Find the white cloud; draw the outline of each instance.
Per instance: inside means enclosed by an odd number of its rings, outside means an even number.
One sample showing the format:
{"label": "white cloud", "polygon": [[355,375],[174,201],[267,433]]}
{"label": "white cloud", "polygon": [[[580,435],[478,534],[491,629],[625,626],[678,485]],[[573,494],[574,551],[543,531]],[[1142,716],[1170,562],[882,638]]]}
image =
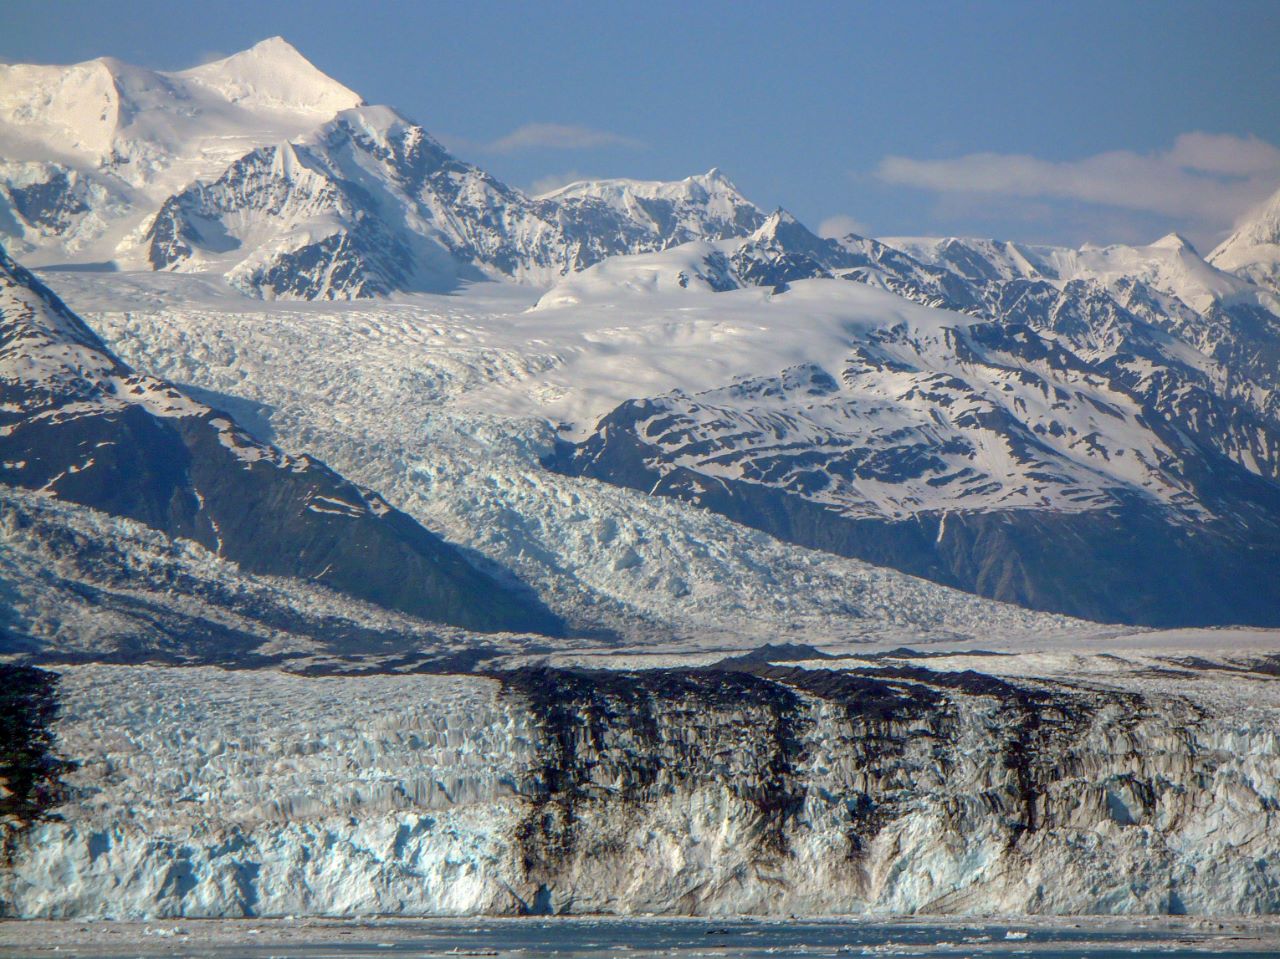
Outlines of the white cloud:
{"label": "white cloud", "polygon": [[1195,170],[1231,176],[1280,175],[1280,148],[1254,136],[1243,138],[1233,136],[1194,132],[1180,135],[1168,155],[1170,160],[1179,166]]}
{"label": "white cloud", "polygon": [[826,238],[840,238],[852,233],[862,236],[870,235],[870,228],[863,222],[851,216],[843,214],[837,214],[825,219],[818,225],[817,232],[819,236]]}
{"label": "white cloud", "polygon": [[534,180],[529,189],[530,196],[538,196],[556,190],[571,183],[578,182],[589,178],[574,170],[559,174],[550,174]]}
{"label": "white cloud", "polygon": [[1186,218],[1206,225],[1219,226],[1228,224],[1280,187],[1280,148],[1258,138],[1193,132],[1179,136],[1169,150],[1146,154],[1117,150],[1073,161],[1050,161],[1027,155],[980,153],[943,160],[920,160],[898,156],[885,156],[875,173],[885,182],[930,190],[938,193],[1074,200],[1112,208]]}
{"label": "white cloud", "polygon": [[641,148],[645,145],[639,140],[618,134],[575,125],[532,123],[523,125],[505,135],[482,146],[485,152],[498,154],[515,152],[532,149],[546,149],[565,150],[610,147]]}

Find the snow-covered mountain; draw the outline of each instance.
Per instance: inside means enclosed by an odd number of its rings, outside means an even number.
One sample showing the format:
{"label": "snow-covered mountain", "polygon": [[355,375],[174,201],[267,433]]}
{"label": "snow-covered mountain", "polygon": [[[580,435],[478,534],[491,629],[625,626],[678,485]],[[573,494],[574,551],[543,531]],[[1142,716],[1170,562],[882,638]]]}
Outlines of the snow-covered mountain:
{"label": "snow-covered mountain", "polygon": [[271,298],[344,299],[381,295],[394,290],[448,289],[460,278],[501,277],[544,283],[610,255],[667,248],[694,239],[741,235],[757,227],[764,217],[717,171],[668,184],[620,180],[577,184],[534,199],[449,154],[420,127],[386,107],[365,107],[357,95],[324,75],[278,37],[235,56],[180,73],[158,73],[104,58],[70,67],[11,66],[0,76],[0,236],[17,255],[34,264],[111,262],[123,267],[213,272],[247,294]]}
{"label": "snow-covered mountain", "polygon": [[543,283],[612,255],[666,247],[700,237],[730,235],[756,226],[761,216],[718,171],[672,184],[623,181],[588,184],[535,200],[451,156],[422,129],[385,107],[363,107],[343,112],[301,142],[263,147],[234,162],[215,182],[199,182],[166,200],[145,235],[148,262],[153,268],[224,272],[233,286],[253,295],[301,299],[344,299],[386,294],[396,289],[449,289],[461,278],[505,277]]}
{"label": "snow-covered mountain", "polygon": [[989,241],[820,239],[784,213],[776,213],[752,236],[642,257],[616,258],[566,280],[542,297],[541,310],[604,308],[651,294],[639,309],[703,308],[707,294],[762,284],[816,319],[833,301],[809,283],[838,278],[869,285],[932,309],[918,312],[848,303],[851,319],[864,310],[882,319],[859,323],[834,344],[811,323],[812,358],[789,367],[742,371],[733,382],[684,384],[673,393],[629,399],[597,422],[592,436],[563,448],[552,462],[560,469],[698,503],[793,542],[886,564],[1001,599],[1097,619],[1150,622],[1274,621],[1280,610],[1271,581],[1280,553],[1280,404],[1276,394],[1280,323],[1274,295],[1212,266],[1176,235],[1147,247],[1052,249]]}
{"label": "snow-covered mountain", "polygon": [[1209,262],[1221,269],[1242,276],[1280,296],[1280,190],[1251,213],[1240,226],[1209,255]]}
{"label": "snow-covered mountain", "polygon": [[342,110],[360,105],[361,97],[323,74],[279,37],[231,57],[178,73],[152,71],[105,57],[70,66],[0,65],[0,238],[13,254],[37,262],[136,261],[146,223],[166,197],[201,177],[215,177],[237,158],[259,146],[303,135]]}
{"label": "snow-covered mountain", "polygon": [[250,572],[290,576],[319,583],[361,599],[424,618],[471,628],[557,631],[557,619],[538,605],[473,568],[453,549],[372,492],[349,482],[310,456],[293,456],[253,438],[230,415],[209,407],[165,382],[133,371],[112,354],[89,328],[38,280],[0,252],[0,482],[141,522],[174,538],[190,539]]}

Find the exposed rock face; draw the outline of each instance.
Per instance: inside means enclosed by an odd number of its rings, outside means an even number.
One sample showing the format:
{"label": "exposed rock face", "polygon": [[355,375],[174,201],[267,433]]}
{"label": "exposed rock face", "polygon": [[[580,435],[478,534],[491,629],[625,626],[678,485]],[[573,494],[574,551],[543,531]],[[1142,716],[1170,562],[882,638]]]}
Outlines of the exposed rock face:
{"label": "exposed rock face", "polygon": [[533,670],[483,677],[384,676],[314,679],[271,673],[85,666],[65,669],[60,682],[59,751],[80,766],[63,776],[68,798],[55,821],[25,831],[0,885],[7,915],[124,916],[523,912],[638,913],[1039,912],[1258,913],[1280,909],[1280,878],[1275,874],[1280,753],[1266,663],[1184,667],[1203,676],[1194,699],[1170,697],[1153,678],[1094,686],[921,668],[898,659],[850,672],[757,665],[748,668],[615,673]]}
{"label": "exposed rock face", "polygon": [[559,621],[537,603],[473,568],[456,551],[368,490],[354,485],[309,456],[293,456],[254,440],[228,415],[197,402],[166,382],[134,372],[109,353],[88,327],[35,278],[0,253],[0,480],[142,522],[173,537],[192,539],[252,572],[314,579],[339,591],[420,617],[478,629],[557,630]]}
{"label": "exposed rock face", "polygon": [[52,728],[57,711],[57,674],[21,665],[0,664],[0,822],[0,861],[9,866],[20,843],[23,832],[37,823],[58,819],[53,810],[68,798],[60,778],[75,767],[55,755]]}

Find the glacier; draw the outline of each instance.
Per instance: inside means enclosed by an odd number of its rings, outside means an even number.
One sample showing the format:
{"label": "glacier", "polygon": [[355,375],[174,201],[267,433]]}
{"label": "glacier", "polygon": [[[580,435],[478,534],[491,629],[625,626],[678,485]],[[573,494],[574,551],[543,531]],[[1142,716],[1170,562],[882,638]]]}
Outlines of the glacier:
{"label": "glacier", "polygon": [[635,672],[532,665],[489,675],[299,676],[272,670],[89,665],[57,667],[56,753],[73,764],[56,817],[22,828],[5,824],[9,867],[0,873],[0,901],[7,916],[138,919],[183,916],[578,914],[1132,913],[1259,914],[1280,909],[1280,760],[1274,654],[1129,651],[1103,654],[979,655],[961,652],[920,658],[901,651],[803,663],[690,665]]}

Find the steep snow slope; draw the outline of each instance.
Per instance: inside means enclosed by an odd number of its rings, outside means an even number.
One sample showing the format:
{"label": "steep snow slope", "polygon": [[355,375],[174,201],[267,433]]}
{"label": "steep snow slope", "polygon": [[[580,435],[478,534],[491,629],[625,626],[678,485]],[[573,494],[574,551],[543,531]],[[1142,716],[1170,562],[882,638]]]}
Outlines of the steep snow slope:
{"label": "steep snow slope", "polygon": [[1250,214],[1239,228],[1209,255],[1209,261],[1218,268],[1239,275],[1280,296],[1280,190],[1275,195]]}
{"label": "steep snow slope", "polygon": [[53,753],[78,764],[62,773],[60,819],[6,825],[12,858],[0,875],[0,898],[8,915],[81,917],[520,912],[756,914],[907,913],[1266,913],[1280,909],[1276,813],[1280,765],[1274,656],[1134,656],[1117,650],[1105,656],[1043,658],[1033,666],[1000,657],[880,658],[829,669],[768,666],[635,673],[529,670],[487,677],[397,676],[306,678],[265,671],[84,666],[23,678],[60,704]]}

